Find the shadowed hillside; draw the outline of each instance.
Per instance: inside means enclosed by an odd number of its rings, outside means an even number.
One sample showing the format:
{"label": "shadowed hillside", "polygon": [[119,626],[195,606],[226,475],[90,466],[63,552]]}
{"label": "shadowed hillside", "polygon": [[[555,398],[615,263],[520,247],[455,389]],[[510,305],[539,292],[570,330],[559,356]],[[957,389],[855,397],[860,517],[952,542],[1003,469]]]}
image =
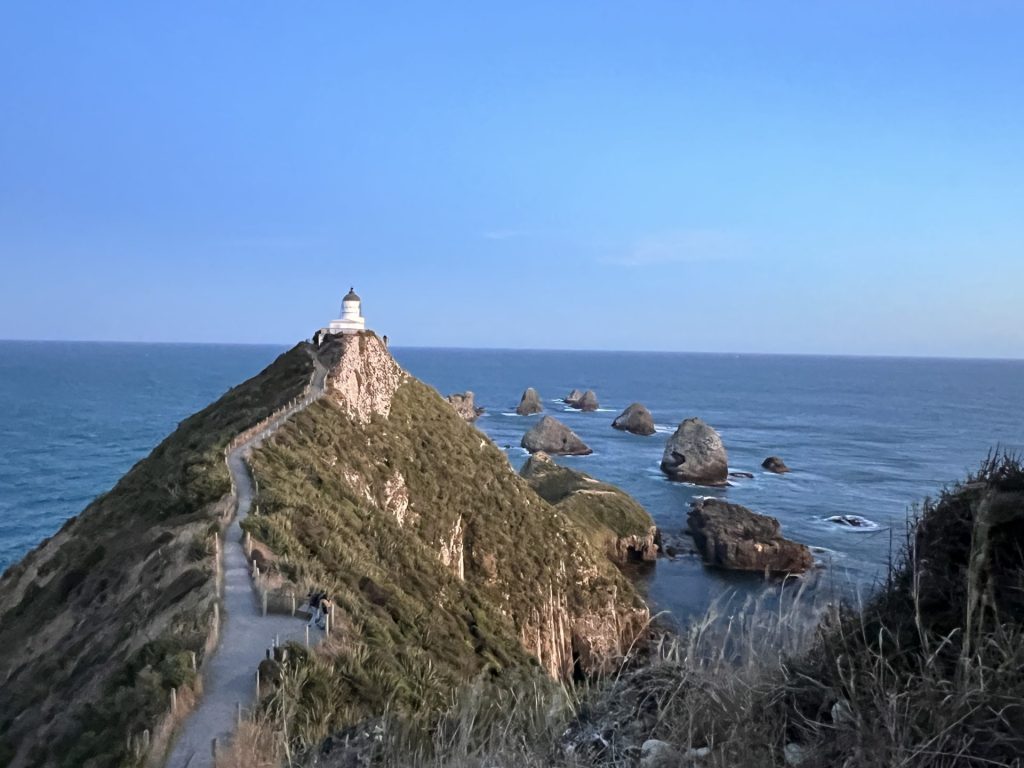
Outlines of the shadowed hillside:
{"label": "shadowed hillside", "polygon": [[111,489],[1,577],[0,594],[0,765],[102,766],[128,764],[126,734],[141,733],[168,709],[170,688],[187,685],[193,676],[190,652],[196,652],[199,665],[210,630],[214,600],[212,534],[218,528],[230,488],[223,452],[230,439],[300,393],[309,378],[313,362],[302,344],[283,355],[261,373],[186,420],[147,457],[138,463]]}

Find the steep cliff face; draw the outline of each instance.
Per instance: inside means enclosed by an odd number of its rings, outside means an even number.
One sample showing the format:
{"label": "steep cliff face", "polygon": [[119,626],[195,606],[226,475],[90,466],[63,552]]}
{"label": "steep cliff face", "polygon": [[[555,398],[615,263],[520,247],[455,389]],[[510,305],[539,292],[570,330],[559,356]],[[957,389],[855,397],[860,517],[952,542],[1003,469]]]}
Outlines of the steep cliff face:
{"label": "steep cliff face", "polygon": [[229,440],[298,394],[309,380],[313,361],[302,344],[281,357],[266,370],[185,421],[148,456],[133,467],[114,487],[0,577],[0,766],[104,766],[136,764],[146,757],[127,748],[128,737],[150,729],[168,711],[171,688],[188,686],[193,681],[192,652],[200,666],[214,627],[213,534],[228,510],[230,483],[222,452]]}
{"label": "steep cliff face", "polygon": [[407,377],[377,337],[370,333],[348,336],[336,337],[321,350],[320,357],[328,369],[326,389],[329,398],[340,406],[350,418],[361,424],[368,424],[375,415],[388,417],[395,392]]}
{"label": "steep cliff face", "polygon": [[[260,485],[260,515],[250,518],[248,529],[280,556],[282,574],[301,590],[314,583],[327,589],[335,598],[349,632],[334,660],[334,681],[349,704],[347,716],[379,714],[381,704],[417,706],[443,698],[451,687],[479,672],[529,665],[531,656],[550,676],[563,677],[610,668],[648,621],[648,608],[578,521],[544,501],[514,470],[501,450],[458,416],[437,392],[399,370],[384,345],[371,335],[336,340],[342,349],[324,349],[323,358],[330,366],[331,396],[315,404],[278,432],[253,458]],[[333,725],[345,725],[346,715],[341,712]]]}

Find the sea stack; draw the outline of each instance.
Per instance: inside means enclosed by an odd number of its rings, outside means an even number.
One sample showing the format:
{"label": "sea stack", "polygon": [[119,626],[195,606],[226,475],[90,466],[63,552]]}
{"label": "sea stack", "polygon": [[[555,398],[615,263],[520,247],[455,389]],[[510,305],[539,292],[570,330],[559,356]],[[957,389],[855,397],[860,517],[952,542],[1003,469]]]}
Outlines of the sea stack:
{"label": "sea stack", "polygon": [[564,402],[572,408],[590,412],[598,410],[599,406],[599,402],[596,394],[592,389],[582,393],[579,389],[575,389],[565,398]]}
{"label": "sea stack", "polygon": [[478,417],[484,413],[484,408],[476,406],[474,393],[471,390],[464,393],[454,393],[448,396],[447,400],[453,407],[460,417],[469,422],[475,421]]}
{"label": "sea stack", "polygon": [[534,388],[530,387],[525,390],[522,396],[519,404],[516,409],[517,414],[523,416],[531,415],[543,412],[543,407],[538,392]]}
{"label": "sea stack", "polygon": [[571,429],[551,416],[545,416],[524,435],[520,445],[531,453],[542,451],[549,454],[566,455],[590,455],[592,451]]}
{"label": "sea stack", "polygon": [[728,458],[726,450],[719,435],[714,429],[699,418],[690,418],[683,421],[667,442],[661,463],[661,470],[672,480],[694,483],[700,485],[721,486],[726,484],[728,477]]}
{"label": "sea stack", "polygon": [[613,428],[639,435],[648,436],[656,433],[652,415],[643,404],[636,402],[626,408],[612,423]]}

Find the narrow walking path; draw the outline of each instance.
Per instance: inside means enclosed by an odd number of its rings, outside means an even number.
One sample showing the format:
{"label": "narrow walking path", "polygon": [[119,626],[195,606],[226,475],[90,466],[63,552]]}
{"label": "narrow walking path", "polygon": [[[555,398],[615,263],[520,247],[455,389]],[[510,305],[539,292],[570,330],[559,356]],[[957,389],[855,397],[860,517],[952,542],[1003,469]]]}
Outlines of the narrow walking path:
{"label": "narrow walking path", "polygon": [[299,403],[277,415],[261,431],[228,453],[227,462],[237,493],[237,513],[226,531],[221,557],[223,577],[223,617],[219,645],[203,668],[203,695],[198,705],[185,721],[175,740],[166,763],[167,768],[208,768],[213,765],[212,743],[215,738],[222,744],[226,743],[236,728],[238,703],[248,710],[256,698],[255,670],[277,638],[283,643],[290,640],[300,641],[305,639],[305,620],[285,615],[262,615],[262,607],[252,583],[247,556],[244,551],[240,523],[249,513],[254,495],[254,486],[246,460],[253,450],[291,417],[323,395],[327,370],[314,358],[315,369],[308,393]]}

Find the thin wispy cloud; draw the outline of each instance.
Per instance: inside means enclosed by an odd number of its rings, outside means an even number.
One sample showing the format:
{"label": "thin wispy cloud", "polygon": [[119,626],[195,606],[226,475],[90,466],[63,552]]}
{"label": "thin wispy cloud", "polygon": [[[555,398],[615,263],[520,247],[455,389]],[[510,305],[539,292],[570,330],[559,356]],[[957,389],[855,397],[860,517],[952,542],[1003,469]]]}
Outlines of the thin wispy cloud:
{"label": "thin wispy cloud", "polygon": [[688,263],[699,263],[737,260],[743,256],[745,249],[743,241],[730,233],[712,230],[687,230],[675,232],[659,233],[640,238],[624,249],[622,253],[604,258],[605,263],[630,267]]}

